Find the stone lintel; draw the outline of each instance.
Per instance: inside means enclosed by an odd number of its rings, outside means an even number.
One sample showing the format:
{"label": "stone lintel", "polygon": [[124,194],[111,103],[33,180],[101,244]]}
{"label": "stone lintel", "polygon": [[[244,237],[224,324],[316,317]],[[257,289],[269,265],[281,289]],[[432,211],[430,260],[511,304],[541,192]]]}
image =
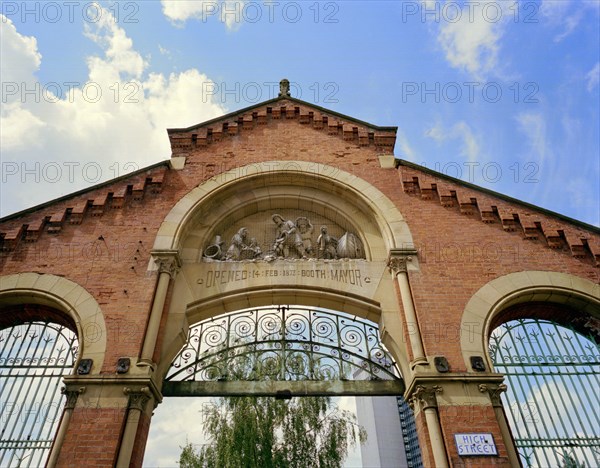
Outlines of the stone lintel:
{"label": "stone lintel", "polygon": [[410,401],[416,393],[418,395],[434,387],[438,387],[443,391],[437,392],[440,396],[437,400],[436,405],[440,406],[447,405],[471,405],[477,401],[486,401],[484,392],[491,391],[503,386],[504,375],[492,373],[479,374],[457,373],[450,373],[443,375],[437,373],[427,374],[416,374],[406,382],[407,387],[405,393],[405,397],[406,401]]}
{"label": "stone lintel", "polygon": [[[117,402],[121,402],[128,398],[130,393],[143,393],[153,399],[155,405],[162,401],[163,396],[154,378],[150,376],[146,377],[135,376],[129,377],[121,375],[89,376],[72,375],[64,377],[65,389],[63,393],[76,392],[83,394],[88,402],[94,402],[93,406],[106,407],[114,406]],[[79,390],[84,387],[85,394]]]}
{"label": "stone lintel", "polygon": [[185,381],[181,382],[169,381],[164,383],[163,391],[166,396],[276,396],[290,397],[295,396],[338,396],[343,395],[366,396],[401,396],[404,390],[404,382],[400,380],[354,381],[345,381],[338,380],[334,381],[222,381]]}

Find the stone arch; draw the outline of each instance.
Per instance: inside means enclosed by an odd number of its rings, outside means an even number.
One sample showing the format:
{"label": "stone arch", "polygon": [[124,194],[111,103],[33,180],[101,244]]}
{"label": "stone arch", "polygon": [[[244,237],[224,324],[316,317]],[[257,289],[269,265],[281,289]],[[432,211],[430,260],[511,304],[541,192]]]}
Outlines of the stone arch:
{"label": "stone arch", "polygon": [[523,271],[502,276],[491,281],[478,290],[467,303],[461,319],[461,349],[467,369],[471,369],[470,357],[475,356],[481,357],[486,361],[487,369],[494,369],[487,350],[489,336],[500,314],[508,308],[525,303],[550,303],[567,306],[578,310],[592,317],[600,318],[600,286],[586,279],[564,273],[545,271]]}
{"label": "stone arch", "polygon": [[79,340],[79,350],[78,361],[84,358],[93,359],[91,374],[99,374],[104,360],[107,336],[104,318],[99,305],[92,295],[81,286],[65,278],[49,274],[42,274],[27,272],[0,277],[0,314],[6,309],[23,304],[32,304],[49,307],[62,313],[74,324]]}
{"label": "stone arch", "polygon": [[[201,210],[202,206],[221,198],[219,205],[221,212],[213,214],[215,222],[237,209],[246,211],[259,208],[278,208],[272,201],[279,198],[296,196],[308,200],[318,210],[325,209],[317,197],[304,191],[320,191],[337,201],[348,202],[336,209],[345,210],[347,215],[358,216],[357,223],[364,220],[374,223],[383,242],[371,251],[367,259],[388,257],[389,249],[407,247],[412,247],[413,243],[406,221],[391,200],[375,187],[363,179],[337,168],[317,163],[300,161],[271,161],[252,164],[232,169],[216,176],[201,184],[186,195],[174,206],[162,223],[154,244],[154,250],[179,250],[183,259],[197,257],[198,252],[191,252],[184,242]],[[367,240],[375,233],[365,232]],[[289,187],[286,192],[281,191],[282,186]],[[198,240],[206,242],[208,238]]]}
{"label": "stone arch", "polygon": [[[363,311],[356,314],[379,324],[384,342],[398,363],[403,373],[408,369],[405,347],[402,342],[400,312],[395,295],[394,279],[387,271],[387,260],[392,249],[413,248],[413,241],[407,223],[392,201],[379,190],[363,179],[334,167],[306,161],[268,161],[235,168],[220,174],[202,183],[179,200],[162,222],[153,247],[154,252],[177,252],[182,261],[182,268],[174,279],[169,307],[169,317],[162,338],[161,355],[158,364],[159,374],[166,372],[172,360],[185,341],[189,325],[201,320],[196,312],[202,303],[203,319],[213,315],[254,306],[284,304],[322,307],[345,312],[344,306]],[[241,219],[258,214],[272,213],[285,208],[305,211],[332,221],[343,220],[363,241],[366,258],[335,263],[320,263],[320,268],[359,269],[373,281],[358,290],[351,284],[320,285],[315,281],[282,280],[270,281],[262,276],[248,281],[233,281],[209,288],[206,275],[204,284],[197,283],[212,265],[202,261],[203,248],[213,242],[216,226],[223,226],[227,219]],[[216,262],[213,267],[232,275],[249,268],[267,269],[268,263]],[[296,268],[314,268],[315,262],[297,262]],[[149,267],[156,270],[157,266],[151,261]]]}

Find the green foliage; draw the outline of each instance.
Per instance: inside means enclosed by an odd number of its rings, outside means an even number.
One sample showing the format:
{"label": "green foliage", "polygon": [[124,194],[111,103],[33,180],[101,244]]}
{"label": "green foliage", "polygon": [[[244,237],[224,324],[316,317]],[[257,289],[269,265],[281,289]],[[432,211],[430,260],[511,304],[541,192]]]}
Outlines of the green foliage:
{"label": "green foliage", "polygon": [[218,404],[209,406],[204,412],[204,428],[212,443],[197,450],[188,441],[181,454],[179,463],[182,468],[240,468],[302,468],[309,466],[324,468],[341,467],[348,454],[349,449],[357,443],[366,441],[366,431],[357,424],[355,415],[347,411],[339,410],[330,397],[304,397],[287,400],[277,400],[271,397],[229,397],[218,399]]}
{"label": "green foliage", "polygon": [[564,454],[560,454],[563,459],[563,461],[559,466],[559,468],[586,468],[586,466],[585,462],[579,462],[575,457],[573,453],[570,454],[566,453]]}

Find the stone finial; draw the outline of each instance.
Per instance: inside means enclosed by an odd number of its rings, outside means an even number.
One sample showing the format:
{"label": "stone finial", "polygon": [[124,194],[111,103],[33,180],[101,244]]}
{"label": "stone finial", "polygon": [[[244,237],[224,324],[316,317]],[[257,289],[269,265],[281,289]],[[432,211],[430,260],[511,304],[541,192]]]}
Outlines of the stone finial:
{"label": "stone finial", "polygon": [[280,91],[278,96],[281,97],[281,96],[290,97],[290,83],[288,79],[283,79],[280,81],[279,88],[280,86]]}

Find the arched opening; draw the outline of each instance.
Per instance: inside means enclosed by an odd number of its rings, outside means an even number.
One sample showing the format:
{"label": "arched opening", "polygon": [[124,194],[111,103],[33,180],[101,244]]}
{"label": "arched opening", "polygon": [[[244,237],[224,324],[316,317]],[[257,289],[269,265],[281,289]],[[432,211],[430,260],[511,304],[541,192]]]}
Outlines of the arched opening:
{"label": "arched opening", "polygon": [[576,308],[548,302],[528,302],[510,306],[494,317],[491,326],[492,332],[489,339],[489,353],[495,370],[505,375],[506,393],[502,396],[505,412],[521,462],[526,467],[565,466],[600,466],[600,414],[598,410],[598,390],[600,386],[600,322]]}
{"label": "arched opening", "polygon": [[[305,384],[312,382],[350,381],[357,380],[401,382],[399,372],[391,356],[380,341],[377,324],[354,316],[329,310],[285,305],[285,306],[253,308],[204,320],[190,328],[187,341],[175,359],[166,377],[163,394],[193,393],[200,386],[191,382],[255,381],[286,382],[286,386],[291,387],[293,382],[304,382],[298,391],[311,392]],[[391,386],[389,391],[403,392],[401,385]],[[245,384],[243,392],[250,395],[253,390]],[[314,393],[328,392],[325,385]],[[265,387],[257,392],[269,392]],[[354,391],[348,387],[345,392]],[[332,391],[340,394],[340,389]]]}
{"label": "arched opening", "polygon": [[63,376],[72,373],[78,357],[79,345],[75,324],[71,318],[50,307],[32,304],[3,307],[0,314],[0,401],[2,417],[0,421],[0,466],[38,467],[44,465],[48,459],[63,412],[65,402],[61,390]]}
{"label": "arched opening", "polygon": [[[161,456],[164,456],[166,440],[175,440],[176,435],[166,436],[167,427],[174,431],[184,430],[189,439],[181,439],[172,445],[171,463],[177,460],[176,451],[188,440],[194,440],[196,444],[208,443],[201,431],[205,411],[213,406],[211,398],[202,400],[187,398],[188,403],[180,404],[174,396],[265,396],[288,399],[298,396],[320,396],[333,397],[339,406],[356,411],[354,400],[338,398],[350,395],[395,395],[401,395],[404,390],[400,372],[392,356],[381,342],[378,324],[351,314],[322,308],[291,305],[254,307],[206,318],[190,327],[185,344],[177,354],[167,372],[163,386],[164,401],[156,411],[150,430],[146,464],[167,461],[156,459],[153,440],[161,440]],[[403,433],[399,422],[408,418],[394,402],[399,435]],[[176,426],[165,423],[181,410],[178,419],[187,418],[187,423],[180,421]],[[402,444],[402,435],[394,443]],[[404,413],[409,408],[403,404]]]}
{"label": "arched opening", "polygon": [[[356,394],[375,393],[402,394],[404,390],[398,369],[392,357],[380,340],[377,324],[351,315],[326,309],[289,305],[247,309],[204,320],[190,328],[186,343],[174,360],[163,385],[163,395],[170,395],[215,393],[236,394],[235,387],[227,388],[218,382],[257,381],[256,387],[245,384],[239,389],[243,395],[276,393],[297,394]],[[369,381],[371,385],[350,385],[354,381]],[[259,385],[261,381],[269,385]],[[282,386],[276,382],[285,382]]]}

